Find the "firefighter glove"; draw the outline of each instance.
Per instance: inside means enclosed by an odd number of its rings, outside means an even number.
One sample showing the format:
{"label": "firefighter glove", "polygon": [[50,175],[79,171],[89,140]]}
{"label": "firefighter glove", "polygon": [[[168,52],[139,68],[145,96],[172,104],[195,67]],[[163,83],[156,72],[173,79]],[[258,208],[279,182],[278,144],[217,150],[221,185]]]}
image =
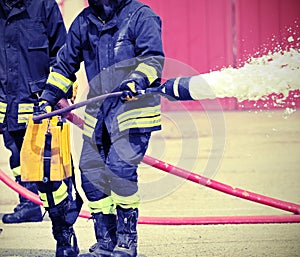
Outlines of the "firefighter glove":
{"label": "firefighter glove", "polygon": [[52,108],[50,104],[48,104],[50,103],[44,100],[41,100],[37,106],[34,106],[34,115],[38,115],[48,113],[52,111]]}
{"label": "firefighter glove", "polygon": [[120,86],[120,90],[124,92],[123,93],[121,97],[122,100],[125,101],[137,100],[136,96],[146,89],[149,83],[146,77],[144,77],[138,73],[132,73],[127,79],[122,82]]}

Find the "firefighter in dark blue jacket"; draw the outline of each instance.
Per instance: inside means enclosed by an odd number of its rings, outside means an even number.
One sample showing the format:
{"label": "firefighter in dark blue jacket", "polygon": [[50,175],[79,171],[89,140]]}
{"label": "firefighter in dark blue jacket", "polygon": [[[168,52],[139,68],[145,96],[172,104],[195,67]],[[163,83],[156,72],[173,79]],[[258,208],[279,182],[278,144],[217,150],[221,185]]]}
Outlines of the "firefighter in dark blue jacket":
{"label": "firefighter in dark blue jacket", "polygon": [[[37,183],[21,181],[20,170],[20,152],[25,134],[28,116],[33,114],[33,106],[38,104],[39,97],[43,90],[51,68],[56,60],[56,55],[61,46],[66,42],[66,29],[58,6],[55,0],[0,0],[0,127],[3,131],[3,137],[6,148],[11,151],[10,164],[17,182],[34,193],[39,193],[45,207],[49,212],[52,223],[54,236],[57,241],[56,256],[77,256],[78,251],[72,246],[70,241],[74,234],[72,224],[64,219],[69,211],[70,201],[70,191],[71,185],[69,180],[56,182],[46,185],[40,184],[37,189]],[[42,214],[39,206],[20,196],[20,202],[11,214],[5,214],[2,219],[4,223],[36,222],[42,220]]]}
{"label": "firefighter in dark blue jacket", "polygon": [[88,98],[116,91],[124,91],[123,98],[109,98],[100,103],[90,104],[86,107],[85,112],[84,140],[80,160],[80,166],[83,189],[89,202],[89,207],[93,217],[97,243],[90,248],[90,253],[81,256],[137,256],[137,228],[139,200],[137,168],[147,149],[149,140],[152,132],[161,128],[160,106],[160,97],[156,95],[144,95],[133,101],[128,100],[136,99],[135,95],[140,90],[159,85],[164,59],[161,36],[161,20],[149,7],[135,0],[89,0],[89,6],[80,13],[73,22],[69,31],[66,43],[58,53],[57,60],[47,80],[46,89],[40,97],[53,106],[61,98],[65,95],[76,79],[75,74],[80,67],[80,63],[84,62],[89,85]]}

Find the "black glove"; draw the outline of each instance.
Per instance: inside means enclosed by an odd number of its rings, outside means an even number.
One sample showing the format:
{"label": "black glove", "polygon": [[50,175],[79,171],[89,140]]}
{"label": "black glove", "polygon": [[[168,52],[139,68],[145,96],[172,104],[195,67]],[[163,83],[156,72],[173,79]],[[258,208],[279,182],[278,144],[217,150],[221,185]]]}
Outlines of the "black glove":
{"label": "black glove", "polygon": [[50,103],[44,100],[40,100],[37,105],[34,106],[34,110],[33,114],[36,115],[38,115],[48,113],[52,111],[52,107],[51,107]]}
{"label": "black glove", "polygon": [[137,73],[132,73],[129,77],[129,78],[123,81],[120,85],[120,90],[124,92],[123,93],[121,97],[122,100],[125,101],[137,100],[136,95],[141,94],[139,93],[146,89],[149,83],[146,77],[144,77]]}

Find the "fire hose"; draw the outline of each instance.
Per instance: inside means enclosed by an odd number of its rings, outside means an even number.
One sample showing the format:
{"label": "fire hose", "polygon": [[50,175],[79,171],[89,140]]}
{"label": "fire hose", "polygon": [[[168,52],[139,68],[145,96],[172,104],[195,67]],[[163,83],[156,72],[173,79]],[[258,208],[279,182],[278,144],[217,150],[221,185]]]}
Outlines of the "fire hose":
{"label": "fire hose", "polygon": [[[256,224],[279,223],[300,223],[300,215],[267,215],[263,216],[262,215],[258,216],[230,216],[190,217],[139,217],[139,224],[171,225],[206,225],[229,224]],[[38,196],[17,183],[10,178],[5,172],[0,169],[0,180],[8,186],[19,194],[33,202],[42,206],[42,202]],[[82,210],[79,215],[82,219],[83,218],[89,219],[91,216],[89,212],[85,210]]]}
{"label": "fire hose", "polygon": [[[202,176],[164,162],[149,156],[145,155],[142,161],[147,164],[160,170],[202,185],[227,194],[254,202],[265,205],[297,214],[300,214],[300,205],[265,196],[241,189],[232,187],[230,186]],[[139,224],[161,224],[178,225],[189,224],[193,225],[200,224],[246,224],[269,223],[300,223],[300,215],[271,215],[267,216],[259,216],[207,217],[139,217]],[[58,115],[65,114],[65,117],[76,125],[81,128],[83,127],[83,120],[79,117],[70,111],[81,107],[94,101],[98,101],[106,99],[108,97],[118,97],[122,94],[119,92],[103,95],[69,106],[67,100],[61,100],[58,105],[61,109],[56,110],[50,113],[39,115],[32,118],[36,121]],[[6,184],[22,195],[39,204],[42,204],[38,196],[17,184],[12,186],[14,182],[4,172],[0,170],[0,179]],[[89,218],[90,214],[86,211],[82,211],[79,217]]]}

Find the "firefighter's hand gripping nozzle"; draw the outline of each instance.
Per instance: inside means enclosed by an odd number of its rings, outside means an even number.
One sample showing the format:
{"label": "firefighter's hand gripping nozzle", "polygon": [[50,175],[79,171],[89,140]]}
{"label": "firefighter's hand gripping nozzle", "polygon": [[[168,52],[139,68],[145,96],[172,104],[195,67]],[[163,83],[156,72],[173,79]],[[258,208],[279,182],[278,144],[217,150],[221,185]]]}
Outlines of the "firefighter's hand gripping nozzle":
{"label": "firefighter's hand gripping nozzle", "polygon": [[134,72],[130,74],[128,78],[121,82],[121,83],[119,87],[120,89],[123,93],[121,97],[121,100],[124,101],[129,101],[135,100],[139,99],[136,97],[139,93],[139,91],[146,89],[149,84],[149,80],[144,76],[141,74],[137,72]]}
{"label": "firefighter's hand gripping nozzle", "polygon": [[[43,100],[39,102],[34,105],[33,109],[34,111],[33,110],[33,115],[35,116],[47,113],[50,113],[52,111],[52,107],[51,106],[47,101]],[[34,119],[34,123],[37,124],[42,122],[42,120],[35,121]]]}

